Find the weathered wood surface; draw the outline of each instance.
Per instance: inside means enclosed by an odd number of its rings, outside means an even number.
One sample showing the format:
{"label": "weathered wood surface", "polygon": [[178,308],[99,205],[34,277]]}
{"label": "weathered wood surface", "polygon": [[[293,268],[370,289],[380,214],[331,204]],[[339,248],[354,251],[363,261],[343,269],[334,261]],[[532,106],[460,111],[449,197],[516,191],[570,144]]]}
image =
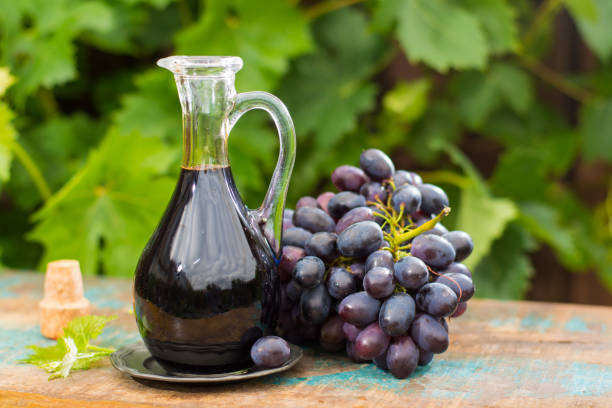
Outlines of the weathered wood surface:
{"label": "weathered wood surface", "polygon": [[[42,275],[5,272],[0,275],[0,406],[66,407],[189,406],[232,407],[367,407],[458,407],[462,406],[541,407],[612,407],[612,308],[558,304],[472,300],[466,315],[450,322],[451,344],[447,352],[436,357],[430,366],[420,368],[409,380],[398,380],[370,364],[355,365],[342,356],[307,350],[306,356],[295,368],[284,374],[236,384],[208,386],[191,386],[137,381],[114,370],[107,361],[92,369],[73,373],[66,379],[48,381],[46,373],[35,367],[15,363],[27,353],[23,347],[28,344],[52,344],[40,335],[37,303],[42,295]],[[128,280],[85,278],[85,295],[93,303],[94,313],[119,315],[118,320],[111,323],[102,336],[101,344],[116,347],[139,340],[131,308],[131,284]]]}

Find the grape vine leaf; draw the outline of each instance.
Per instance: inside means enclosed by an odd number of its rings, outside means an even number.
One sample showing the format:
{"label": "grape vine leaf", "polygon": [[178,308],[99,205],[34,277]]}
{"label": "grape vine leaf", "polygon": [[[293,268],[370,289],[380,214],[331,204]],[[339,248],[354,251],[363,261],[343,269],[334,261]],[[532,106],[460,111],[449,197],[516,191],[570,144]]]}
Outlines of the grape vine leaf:
{"label": "grape vine leaf", "polygon": [[567,7],[571,14],[576,18],[580,18],[588,20],[594,22],[598,20],[598,12],[597,7],[594,2],[594,0],[562,0],[563,5]]}
{"label": "grape vine leaf", "polygon": [[[51,2],[28,0],[13,2],[0,2],[0,13],[6,17],[1,21],[6,37],[4,51],[6,60],[19,80],[13,88],[14,95],[16,102],[22,105],[26,97],[41,86],[48,88],[64,83],[76,77],[76,69],[74,57],[75,51],[74,42],[81,33],[89,31],[107,32],[113,28],[114,23],[110,6],[103,2],[95,0],[80,1],[74,0],[59,0]],[[29,28],[26,33],[20,31],[23,24],[28,24]]]}
{"label": "grape vine leaf", "polygon": [[81,370],[88,369],[91,364],[112,353],[114,349],[90,345],[90,341],[100,335],[108,322],[114,320],[117,316],[99,316],[90,315],[78,317],[72,320],[64,330],[63,336],[58,339],[55,345],[44,347],[34,345],[26,346],[34,352],[19,362],[35,365],[50,373],[49,380],[67,377],[71,370]]}
{"label": "grape vine leaf", "polygon": [[[599,58],[605,61],[609,59],[612,55],[612,29],[609,23],[612,18],[612,3],[608,0],[572,0],[568,5],[571,13],[576,21],[579,31],[586,42]],[[591,3],[596,12],[591,11],[587,8]],[[579,7],[577,3],[581,3]]]}
{"label": "grape vine leaf", "polygon": [[474,250],[470,256],[464,263],[469,267],[474,267],[485,255],[489,253],[491,245],[495,239],[499,238],[503,232],[506,224],[515,218],[517,214],[517,209],[513,202],[507,199],[492,197],[473,185],[462,190],[459,212],[457,218],[457,229],[463,230],[469,233],[476,244]]}
{"label": "grape vine leaf", "polygon": [[593,215],[593,210],[587,207],[571,192],[561,191],[554,199],[555,208],[558,212],[563,224],[573,236],[575,244],[582,255],[590,267],[596,270],[598,276],[608,289],[612,291],[612,237],[607,229],[598,223],[598,221]]}
{"label": "grape vine leaf", "polygon": [[518,114],[525,114],[533,102],[533,88],[530,77],[525,72],[513,65],[506,63],[494,63],[487,72],[471,71],[462,72],[457,78],[455,86],[459,99],[459,107],[467,125],[473,128],[480,128],[493,111],[505,104]]}
{"label": "grape vine leaf", "polygon": [[[23,149],[37,165],[51,191],[56,191],[75,173],[82,167],[86,160],[87,154],[91,148],[97,145],[104,133],[106,125],[81,112],[70,115],[59,115],[42,122],[38,125],[32,125],[24,129],[19,136],[19,143]],[[32,211],[41,204],[41,195],[38,191],[31,176],[23,165],[11,168],[11,179],[5,186],[6,191],[14,198],[14,204],[24,210]]]}
{"label": "grape vine leaf", "polygon": [[483,27],[475,14],[468,11],[456,2],[447,0],[387,0],[379,3],[377,20],[382,21],[392,19],[397,21],[396,35],[408,58],[413,62],[422,62],[441,72],[445,72],[452,68],[458,69],[477,68],[482,69],[486,65],[489,48]]}
{"label": "grape vine leaf", "polygon": [[499,54],[516,50],[518,43],[518,28],[516,22],[516,12],[513,6],[509,4],[506,0],[463,0],[460,5],[475,15],[479,20],[481,24],[488,42],[489,47],[491,54]]}
{"label": "grape vine leaf", "polygon": [[518,212],[515,204],[509,199],[493,197],[490,193],[484,181],[476,169],[465,155],[458,149],[451,145],[446,145],[444,149],[455,163],[461,167],[470,181],[469,185],[461,189],[461,197],[460,206],[456,220],[456,229],[465,231],[472,236],[475,243],[474,251],[464,262],[469,268],[474,268],[490,250],[492,243],[502,235],[508,223],[516,218]]}
{"label": "grape vine leaf", "polygon": [[426,78],[422,78],[414,81],[401,81],[396,84],[395,87],[386,93],[383,98],[383,106],[387,112],[397,115],[399,120],[403,123],[410,123],[420,118],[423,114],[428,104],[428,95],[432,85],[430,80]]}
{"label": "grape vine leaf", "polygon": [[181,19],[178,5],[167,7],[173,0],[155,0],[113,2],[112,9],[113,29],[105,32],[95,31],[89,31],[82,34],[79,39],[82,42],[104,51],[119,54],[127,54],[133,56],[148,56],[156,53],[161,49],[171,49],[173,36],[181,27]]}
{"label": "grape vine leaf", "polygon": [[9,69],[5,67],[0,67],[0,97],[3,97],[7,89],[14,83],[15,79],[10,73]]}
{"label": "grape vine leaf", "polygon": [[526,253],[535,249],[535,243],[528,233],[515,223],[510,223],[500,237],[492,244],[491,249],[474,270],[473,277],[476,288],[477,286],[476,296],[501,299],[522,299],[529,288],[529,281],[534,269]]}
{"label": "grape vine leaf", "polygon": [[136,133],[123,135],[113,129],[106,134],[99,147],[91,153],[84,167],[61,189],[48,200],[43,208],[33,216],[38,223],[29,235],[29,239],[40,242],[46,249],[40,266],[54,259],[70,258],[79,260],[84,274],[95,274],[100,264],[105,274],[131,276],[135,267],[137,259],[151,233],[154,229],[167,203],[175,181],[162,175],[173,158],[167,146],[157,139],[144,137]]}
{"label": "grape vine leaf", "polygon": [[583,152],[586,158],[591,160],[596,159],[603,159],[612,163],[612,98],[605,100],[596,100],[583,105],[580,117],[580,124],[579,128],[582,139]]}
{"label": "grape vine leaf", "polygon": [[314,24],[313,28],[318,46],[318,52],[297,58],[289,74],[284,78],[279,94],[287,105],[293,117],[300,138],[305,141],[307,135],[314,133],[314,140],[317,150],[324,151],[337,143],[343,135],[355,129],[358,115],[372,108],[375,102],[376,86],[366,81],[373,72],[375,65],[387,53],[380,37],[370,32],[366,18],[361,12],[351,9],[344,9],[321,17]]}
{"label": "grape vine leaf", "polygon": [[438,160],[441,153],[441,146],[451,143],[457,142],[460,137],[460,123],[459,116],[455,105],[448,102],[449,101],[433,100],[421,120],[417,121],[408,135],[404,135],[404,142],[410,145],[413,152],[414,159],[421,163],[432,165]]}
{"label": "grape vine leaf", "polygon": [[566,226],[562,224],[561,214],[553,207],[547,204],[532,202],[520,203],[520,210],[519,223],[537,239],[548,244],[552,247],[564,266],[576,270],[588,266],[576,243],[576,238],[570,229]]}
{"label": "grape vine leaf", "polygon": [[540,200],[542,201],[546,199],[546,194],[549,187],[548,173],[546,167],[543,165],[541,156],[536,149],[532,149],[528,147],[520,148],[520,147],[505,151],[500,158],[499,162],[490,180],[490,184],[492,191],[501,196],[508,197],[518,201]]}
{"label": "grape vine leaf", "polygon": [[181,108],[172,74],[161,68],[154,68],[139,75],[135,78],[136,90],[122,97],[122,107],[115,115],[114,122],[121,134],[128,134],[135,131],[147,137],[156,137],[179,145],[181,138]]}
{"label": "grape vine leaf", "polygon": [[306,18],[302,15],[297,7],[287,0],[275,0],[266,2],[264,7],[260,2],[249,0],[205,0],[203,10],[203,14],[195,24],[178,33],[176,38],[177,52],[182,55],[237,55],[243,58],[245,64],[237,79],[237,90],[273,90],[279,79],[289,68],[289,59],[308,51],[312,46]]}
{"label": "grape vine leaf", "polygon": [[[16,137],[17,133],[12,123],[13,117],[13,113],[9,107],[5,102],[0,100],[0,183],[9,179],[10,170],[12,159],[12,148],[11,146]],[[10,73],[8,69],[4,67],[0,67],[0,98],[4,96],[5,91],[13,84],[14,78]]]}

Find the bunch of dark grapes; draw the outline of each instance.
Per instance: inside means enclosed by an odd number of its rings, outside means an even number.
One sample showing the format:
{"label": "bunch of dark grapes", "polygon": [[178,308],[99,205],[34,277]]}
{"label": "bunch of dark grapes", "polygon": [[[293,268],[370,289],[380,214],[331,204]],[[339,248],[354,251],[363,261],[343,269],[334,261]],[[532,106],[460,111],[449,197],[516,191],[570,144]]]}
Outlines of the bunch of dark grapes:
{"label": "bunch of dark grapes", "polygon": [[444,352],[449,347],[449,330],[446,318],[461,316],[466,310],[468,300],[475,294],[470,269],[461,263],[473,251],[473,240],[463,231],[448,231],[440,222],[450,211],[448,197],[442,189],[434,185],[424,183],[417,173],[396,169],[390,158],[380,150],[370,148],[360,155],[360,168],[346,165],[336,168],[330,176],[339,193],[326,192],[316,197],[302,197],[297,203],[295,211],[287,209],[284,217],[281,261],[279,267],[282,297],[279,324],[280,333],[291,342],[317,341],[325,351],[345,351],[354,362],[373,361],[378,367],[390,371],[396,378],[406,378],[420,365],[428,364],[435,354]]}

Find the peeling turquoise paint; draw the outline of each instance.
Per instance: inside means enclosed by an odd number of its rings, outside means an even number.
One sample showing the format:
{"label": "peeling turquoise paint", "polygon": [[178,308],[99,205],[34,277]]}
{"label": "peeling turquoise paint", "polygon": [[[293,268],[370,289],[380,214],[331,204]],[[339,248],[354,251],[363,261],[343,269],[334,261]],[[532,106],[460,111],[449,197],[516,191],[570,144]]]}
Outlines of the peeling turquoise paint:
{"label": "peeling turquoise paint", "polygon": [[[384,391],[445,399],[459,397],[471,400],[479,400],[491,393],[484,385],[492,378],[505,378],[509,380],[506,388],[500,388],[499,398],[519,390],[521,396],[530,397],[589,396],[599,396],[612,393],[612,367],[604,365],[519,358],[504,358],[494,360],[475,358],[476,359],[452,360],[436,359],[433,363],[425,367],[419,367],[409,379],[399,380],[370,364],[360,366],[356,369],[343,372],[310,377],[292,377],[278,376],[260,380],[265,383],[286,386],[299,384],[309,386],[330,386],[352,390],[363,390],[374,388]],[[544,381],[551,383],[551,387],[544,389],[538,387],[532,390],[520,387],[529,384],[540,384]],[[423,387],[414,387],[415,383]]]}
{"label": "peeling turquoise paint", "polygon": [[116,294],[118,290],[112,287],[103,287],[101,288],[90,288],[85,290],[84,295],[95,307],[100,308],[116,309],[121,309],[131,306],[126,303],[116,299]]}
{"label": "peeling turquoise paint", "polygon": [[522,319],[520,323],[520,330],[537,330],[541,332],[545,332],[553,326],[553,321],[549,318],[545,317],[535,314],[529,314]]}
{"label": "peeling turquoise paint", "polygon": [[106,347],[119,348],[129,344],[134,343],[140,340],[140,334],[136,331],[126,331],[112,326],[113,324],[111,321],[108,325],[97,339],[93,340],[92,343],[102,345],[100,346]]}
{"label": "peeling turquoise paint", "polygon": [[515,323],[515,318],[496,318],[494,319],[489,321],[489,325],[493,327],[497,328],[513,324]]}
{"label": "peeling turquoise paint", "polygon": [[19,360],[30,354],[30,350],[26,348],[27,345],[36,344],[34,345],[45,346],[53,345],[55,342],[44,337],[41,333],[38,324],[20,329],[11,329],[3,328],[0,332],[0,364],[15,364]]}
{"label": "peeling turquoise paint", "polygon": [[13,275],[9,276],[2,276],[0,282],[0,298],[5,299],[16,298],[20,296],[11,289],[17,286],[23,284],[24,278],[18,275]]}
{"label": "peeling turquoise paint", "polygon": [[575,316],[569,320],[564,326],[564,330],[570,332],[587,332],[590,330],[589,329],[586,322],[581,318],[577,316]]}

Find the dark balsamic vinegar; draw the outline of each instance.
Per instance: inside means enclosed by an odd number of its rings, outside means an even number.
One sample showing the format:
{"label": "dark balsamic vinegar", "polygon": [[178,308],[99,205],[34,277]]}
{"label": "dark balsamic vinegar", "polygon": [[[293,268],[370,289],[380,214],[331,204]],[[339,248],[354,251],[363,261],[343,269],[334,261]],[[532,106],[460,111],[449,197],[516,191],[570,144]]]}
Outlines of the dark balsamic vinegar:
{"label": "dark balsamic vinegar", "polygon": [[265,239],[250,223],[247,211],[239,197],[229,167],[217,167],[200,170],[194,169],[182,169],[178,184],[162,219],[140,258],[135,275],[135,310],[139,331],[149,351],[161,362],[190,367],[246,366],[250,364],[249,350],[254,341],[265,333],[274,329],[278,307],[278,286],[274,258]]}

